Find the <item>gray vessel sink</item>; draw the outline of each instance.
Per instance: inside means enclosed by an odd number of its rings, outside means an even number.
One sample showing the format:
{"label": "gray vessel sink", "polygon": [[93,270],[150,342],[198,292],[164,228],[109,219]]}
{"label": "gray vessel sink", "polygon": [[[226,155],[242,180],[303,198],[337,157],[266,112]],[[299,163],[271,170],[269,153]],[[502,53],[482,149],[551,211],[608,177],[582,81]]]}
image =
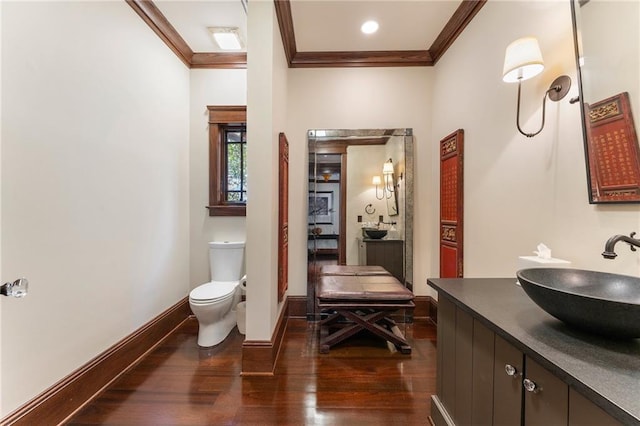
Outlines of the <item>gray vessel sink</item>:
{"label": "gray vessel sink", "polygon": [[516,276],[525,292],[537,305],[556,318],[570,325],[588,332],[614,338],[640,338],[640,278],[603,272],[574,269],[548,268],[519,269]]}

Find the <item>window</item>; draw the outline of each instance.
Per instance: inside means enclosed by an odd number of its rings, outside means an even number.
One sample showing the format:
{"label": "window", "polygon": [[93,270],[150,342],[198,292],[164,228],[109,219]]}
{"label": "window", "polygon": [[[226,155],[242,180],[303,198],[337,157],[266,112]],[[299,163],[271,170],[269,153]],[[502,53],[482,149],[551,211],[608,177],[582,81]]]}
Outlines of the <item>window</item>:
{"label": "window", "polygon": [[210,216],[246,216],[247,189],[246,152],[246,106],[208,106],[209,111],[210,197],[208,209]]}
{"label": "window", "polygon": [[223,167],[225,168],[226,182],[226,186],[223,191],[226,195],[226,203],[246,203],[247,196],[246,193],[246,126],[244,125],[221,125],[224,155]]}

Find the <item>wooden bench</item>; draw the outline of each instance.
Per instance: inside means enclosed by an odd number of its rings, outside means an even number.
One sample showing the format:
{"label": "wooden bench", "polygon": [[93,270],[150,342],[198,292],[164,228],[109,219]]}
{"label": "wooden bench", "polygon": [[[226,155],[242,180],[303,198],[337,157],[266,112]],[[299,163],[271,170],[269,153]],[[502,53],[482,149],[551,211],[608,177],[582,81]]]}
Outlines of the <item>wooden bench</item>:
{"label": "wooden bench", "polygon": [[367,265],[325,265],[321,267],[320,276],[327,275],[350,276],[355,275],[369,276],[384,275],[391,275],[386,269],[381,266]]}
{"label": "wooden bench", "polygon": [[400,309],[413,309],[415,306],[413,302],[414,295],[395,278],[390,275],[325,275],[320,277],[317,291],[317,304],[321,312],[326,313],[327,317],[320,322],[320,353],[328,353],[331,347],[353,336],[363,330],[367,330],[393,344],[404,354],[411,354],[411,347],[395,323],[388,315]]}

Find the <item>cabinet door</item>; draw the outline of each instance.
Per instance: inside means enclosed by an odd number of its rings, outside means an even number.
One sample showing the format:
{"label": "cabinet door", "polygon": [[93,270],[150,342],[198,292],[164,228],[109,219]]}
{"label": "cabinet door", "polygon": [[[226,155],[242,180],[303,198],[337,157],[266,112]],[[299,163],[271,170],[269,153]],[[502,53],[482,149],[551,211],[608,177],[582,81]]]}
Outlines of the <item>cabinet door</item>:
{"label": "cabinet door", "polygon": [[449,413],[454,413],[455,409],[455,347],[456,339],[455,334],[456,312],[456,308],[453,302],[444,297],[440,297],[438,303],[438,314],[437,333],[438,337],[437,352],[437,392],[443,405]]}
{"label": "cabinet door", "polygon": [[524,402],[524,424],[527,426],[542,425],[540,426],[557,425],[566,425],[568,420],[568,404],[569,392],[568,385],[563,382],[557,377],[547,370],[529,358],[527,357],[525,367],[525,383],[528,379],[536,387],[532,390],[528,389],[525,393]]}
{"label": "cabinet door", "polygon": [[517,425],[521,424],[522,400],[522,375],[524,363],[524,357],[523,353],[496,334],[495,339],[494,380],[493,409],[493,424],[509,426]]}
{"label": "cabinet door", "polygon": [[474,318],[473,325],[472,395],[471,414],[471,424],[476,426],[485,425],[491,425],[493,417],[493,391],[494,369],[494,356],[495,334]]}
{"label": "cabinet door", "polygon": [[569,389],[569,426],[611,426],[620,425],[621,423],[611,417],[610,415],[580,394],[573,389]]}
{"label": "cabinet door", "polygon": [[456,425],[472,425],[472,419],[471,413],[472,403],[472,377],[473,348],[472,344],[473,334],[473,319],[470,314],[458,308],[456,311],[456,325],[455,330],[456,334],[455,349],[455,408],[453,412],[449,411],[453,416]]}
{"label": "cabinet door", "polygon": [[371,241],[366,241],[366,265],[373,265],[382,266],[396,278],[400,281],[404,282],[403,246],[403,241],[399,240]]}

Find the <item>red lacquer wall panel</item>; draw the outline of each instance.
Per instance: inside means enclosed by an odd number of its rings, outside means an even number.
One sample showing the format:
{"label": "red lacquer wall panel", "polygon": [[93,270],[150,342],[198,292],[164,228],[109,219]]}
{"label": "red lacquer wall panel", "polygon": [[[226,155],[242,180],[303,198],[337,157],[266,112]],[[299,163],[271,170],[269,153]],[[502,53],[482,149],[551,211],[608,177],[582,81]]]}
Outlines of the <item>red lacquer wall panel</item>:
{"label": "red lacquer wall panel", "polygon": [[440,141],[440,226],[440,278],[463,277],[463,155],[464,133],[461,128]]}

